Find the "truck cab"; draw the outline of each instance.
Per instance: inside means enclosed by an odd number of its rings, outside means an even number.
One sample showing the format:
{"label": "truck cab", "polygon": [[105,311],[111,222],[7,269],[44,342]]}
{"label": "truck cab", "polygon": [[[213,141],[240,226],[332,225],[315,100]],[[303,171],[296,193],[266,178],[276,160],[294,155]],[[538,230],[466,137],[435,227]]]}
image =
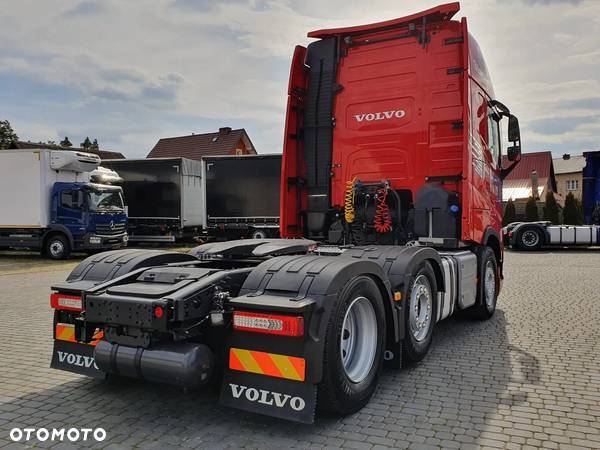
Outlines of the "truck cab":
{"label": "truck cab", "polygon": [[[77,249],[89,251],[118,248],[127,242],[126,226],[127,220],[121,187],[91,183],[56,182],[52,190],[51,213],[51,224],[57,229],[61,229],[65,232],[50,241],[47,245],[47,252],[50,257],[58,259],[64,258],[69,249]],[[63,241],[66,237],[68,241],[68,247]]]}

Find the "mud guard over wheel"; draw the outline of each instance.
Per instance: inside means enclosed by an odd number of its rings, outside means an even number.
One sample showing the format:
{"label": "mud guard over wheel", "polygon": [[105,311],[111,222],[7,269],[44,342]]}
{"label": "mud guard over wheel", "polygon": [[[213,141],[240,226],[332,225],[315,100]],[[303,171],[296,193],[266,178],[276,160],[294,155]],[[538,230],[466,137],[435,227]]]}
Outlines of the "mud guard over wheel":
{"label": "mud guard over wheel", "polygon": [[190,254],[157,250],[133,249],[122,249],[99,253],[88,257],[78,264],[69,275],[66,281],[53,285],[52,289],[66,293],[70,292],[79,293],[102,283],[133,272],[141,268],[188,261],[194,261],[198,259]]}
{"label": "mud guard over wheel", "polygon": [[[232,298],[230,304],[236,310],[302,316],[304,320],[304,338],[264,335],[237,331],[230,333],[225,348],[226,352],[244,351],[273,354],[277,357],[283,355],[303,359],[303,379],[294,381],[242,372],[230,365],[225,370],[220,400],[223,405],[302,422],[312,421],[316,406],[315,395],[319,389],[320,406],[344,413],[350,413],[359,409],[367,403],[375,389],[378,374],[386,349],[393,348],[399,358],[402,341],[405,337],[403,303],[397,297],[404,299],[412,275],[423,262],[429,261],[429,272],[434,284],[443,286],[443,276],[439,270],[440,256],[435,250],[423,247],[375,247],[353,248],[337,256],[328,256],[311,254],[275,257],[262,263],[253,270],[245,281],[238,297]],[[367,344],[367,364],[344,364],[344,344],[345,330],[351,330],[349,323],[353,304],[358,307],[353,321],[375,319],[376,339],[373,362]],[[304,395],[302,410],[295,410],[289,405],[279,408],[270,403],[272,399],[291,398]],[[249,391],[250,398],[239,392],[242,385],[245,393]],[[255,392],[265,397],[255,398]]]}
{"label": "mud guard over wheel", "polygon": [[[304,370],[300,379],[290,380],[244,372],[232,369],[231,364],[225,370],[220,400],[221,404],[252,412],[256,412],[295,421],[313,423],[316,406],[317,386],[322,382],[324,375],[325,336],[330,328],[330,320],[339,298],[351,279],[370,277],[378,282],[369,282],[372,290],[376,288],[383,301],[391,301],[389,287],[385,281],[385,276],[380,266],[372,261],[335,256],[310,255],[281,256],[266,261],[255,268],[246,280],[238,297],[231,299],[231,304],[235,310],[253,310],[304,317],[304,337],[300,338],[278,336],[275,340],[273,336],[233,331],[227,340],[226,351],[230,353],[239,349],[248,351],[302,359]],[[298,396],[301,400],[295,400],[295,405],[302,404],[302,408],[297,409],[289,402],[279,408],[282,399],[292,399]],[[272,404],[266,405],[258,399],[254,399],[255,390],[265,396],[265,401]],[[250,390],[250,399],[244,394],[239,396],[239,386],[245,386],[244,391]],[[384,358],[380,350],[378,358]]]}

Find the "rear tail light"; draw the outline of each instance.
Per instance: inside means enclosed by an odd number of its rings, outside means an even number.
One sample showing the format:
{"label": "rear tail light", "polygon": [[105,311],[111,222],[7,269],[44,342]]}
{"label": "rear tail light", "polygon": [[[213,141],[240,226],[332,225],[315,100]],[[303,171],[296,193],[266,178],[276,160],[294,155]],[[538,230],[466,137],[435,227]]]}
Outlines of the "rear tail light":
{"label": "rear tail light", "polygon": [[68,295],[59,293],[53,293],[50,297],[50,306],[55,309],[64,310],[78,311],[82,311],[83,307],[82,298],[79,296]]}
{"label": "rear tail light", "polygon": [[508,232],[509,239],[510,237],[511,239],[513,235],[513,231],[512,230]]}
{"label": "rear tail light", "polygon": [[233,317],[233,325],[235,330],[287,336],[299,337],[304,335],[304,324],[303,317],[299,316],[291,316],[268,314],[235,311]]}

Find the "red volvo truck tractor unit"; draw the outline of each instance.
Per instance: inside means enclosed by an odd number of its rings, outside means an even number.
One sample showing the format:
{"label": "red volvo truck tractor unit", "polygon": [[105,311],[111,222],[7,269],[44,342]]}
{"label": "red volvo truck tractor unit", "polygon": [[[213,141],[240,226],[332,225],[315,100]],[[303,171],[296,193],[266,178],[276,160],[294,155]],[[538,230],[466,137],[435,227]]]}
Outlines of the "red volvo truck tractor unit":
{"label": "red volvo truck tractor unit", "polygon": [[[421,360],[430,348],[437,322],[461,310],[482,321],[493,316],[502,279],[501,198],[502,179],[520,159],[519,121],[495,98],[481,50],[468,32],[466,19],[451,20],[460,8],[456,2],[402,18],[369,25],[311,32],[312,44],[294,50],[289,83],[281,182],[281,234],[285,239],[251,239],[202,245],[185,254],[133,249],[98,254],[83,261],[64,282],[53,286],[52,305],[55,309],[53,367],[99,377],[114,374],[192,388],[200,387],[216,376],[222,380],[220,402],[231,407],[302,422],[313,422],[316,406],[345,414],[360,410],[373,395],[383,363],[400,368],[403,362]],[[502,168],[500,127],[506,117],[511,166]]]}

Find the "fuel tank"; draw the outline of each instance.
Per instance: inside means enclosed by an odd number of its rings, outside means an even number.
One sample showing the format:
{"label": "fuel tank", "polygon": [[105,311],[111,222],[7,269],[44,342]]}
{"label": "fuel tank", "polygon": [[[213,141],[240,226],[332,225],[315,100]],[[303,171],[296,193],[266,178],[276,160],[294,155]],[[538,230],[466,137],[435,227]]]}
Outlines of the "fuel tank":
{"label": "fuel tank", "polygon": [[196,388],[208,383],[213,367],[213,354],[209,347],[203,344],[195,343],[162,343],[147,349],[110,343],[103,340],[96,345],[94,353],[95,363],[101,371],[149,381],[191,388]]}

